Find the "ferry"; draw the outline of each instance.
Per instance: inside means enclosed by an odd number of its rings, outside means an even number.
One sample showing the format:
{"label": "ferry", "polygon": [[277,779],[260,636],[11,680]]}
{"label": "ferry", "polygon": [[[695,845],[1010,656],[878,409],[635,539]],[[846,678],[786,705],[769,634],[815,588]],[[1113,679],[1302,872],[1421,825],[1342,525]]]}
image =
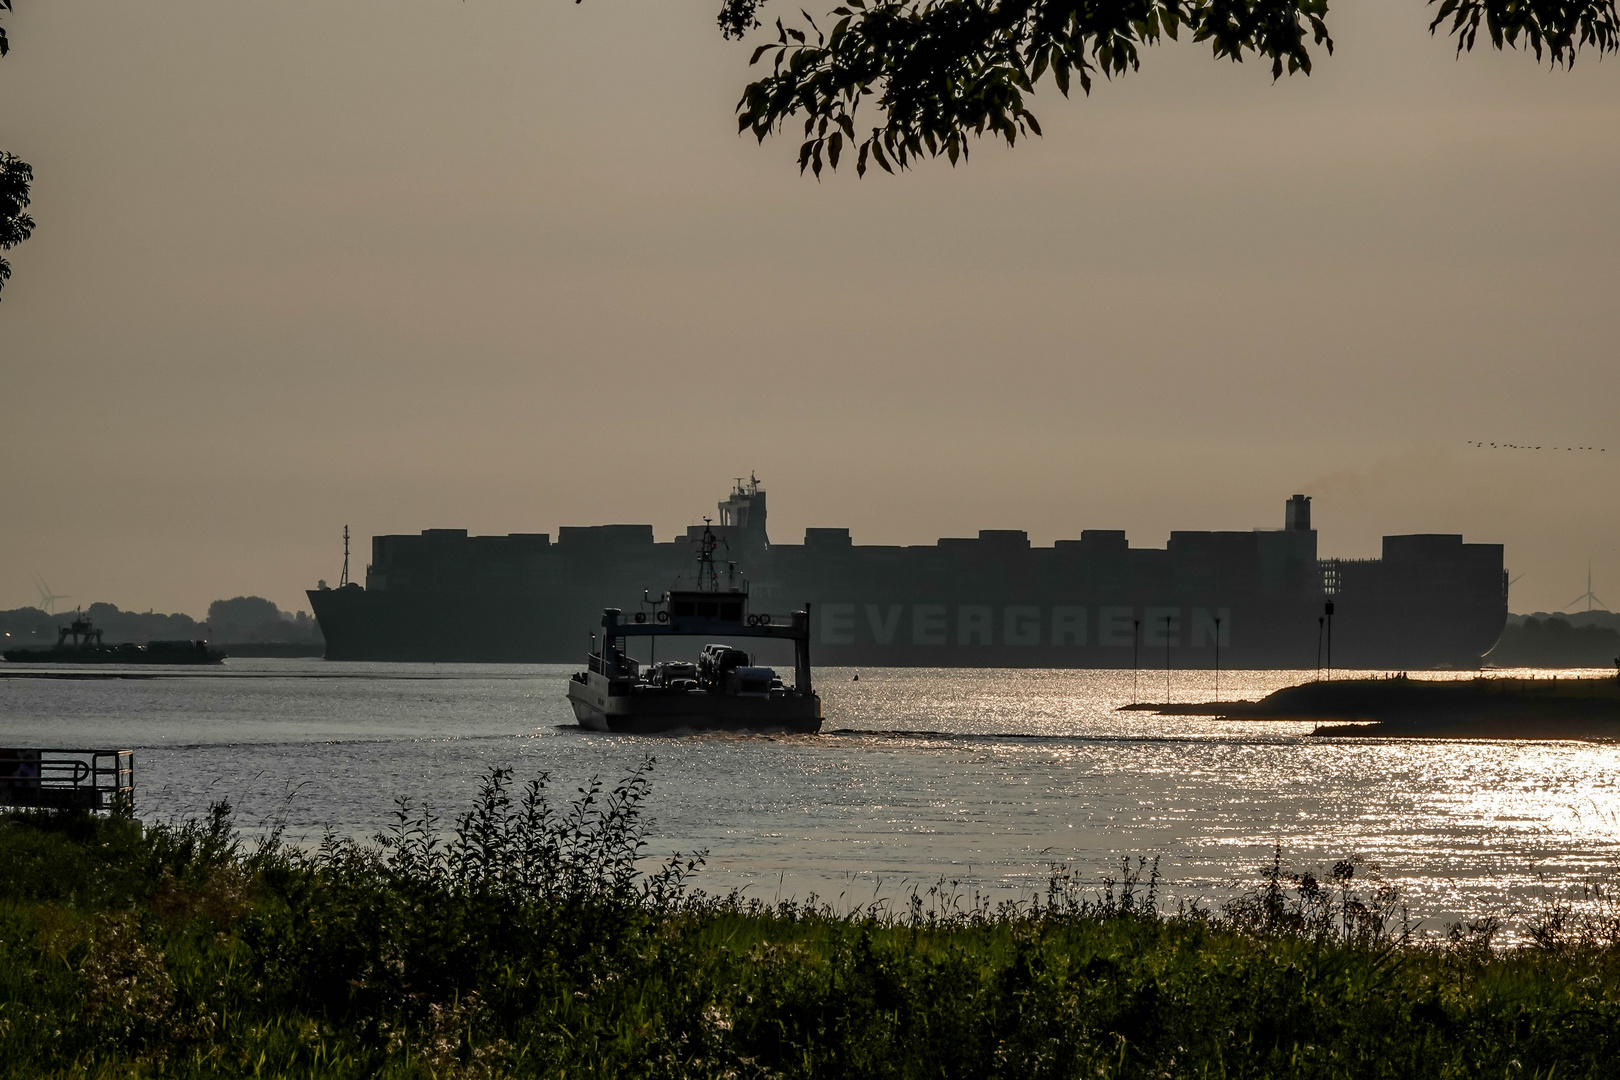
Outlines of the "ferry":
{"label": "ferry", "polygon": [[[810,604],[784,617],[750,610],[748,588],[735,586],[735,564],[731,564],[733,584],[722,590],[714,569],[715,535],[706,527],[700,544],[698,589],[670,590],[628,617],[618,607],[603,610],[600,636],[589,655],[586,670],[573,674],[566,693],[580,727],[591,730],[643,734],[683,731],[739,731],[813,734],[821,730],[822,705],[812,686],[810,662]],[[658,639],[679,636],[793,642],[794,682],[788,686],[773,667],[757,664],[753,654],[730,643],[706,643],[696,662],[672,661],[643,664],[626,651],[630,638]]]}

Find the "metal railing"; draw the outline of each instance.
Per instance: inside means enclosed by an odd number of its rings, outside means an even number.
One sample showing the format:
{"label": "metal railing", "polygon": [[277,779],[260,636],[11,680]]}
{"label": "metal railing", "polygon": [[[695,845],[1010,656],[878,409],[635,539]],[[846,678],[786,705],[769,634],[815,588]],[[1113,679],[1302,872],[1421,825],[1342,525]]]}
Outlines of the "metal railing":
{"label": "metal railing", "polygon": [[119,812],[132,812],[134,791],[134,752],[129,750],[64,749],[59,748],[0,748],[0,806]]}

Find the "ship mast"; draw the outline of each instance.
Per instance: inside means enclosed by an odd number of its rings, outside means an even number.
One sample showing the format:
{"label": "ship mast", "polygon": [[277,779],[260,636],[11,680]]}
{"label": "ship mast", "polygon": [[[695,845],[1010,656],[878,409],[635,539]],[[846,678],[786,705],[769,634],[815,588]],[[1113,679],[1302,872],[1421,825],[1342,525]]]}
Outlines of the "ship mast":
{"label": "ship mast", "polygon": [[718,542],[710,527],[711,519],[704,517],[705,525],[699,546],[698,560],[699,564],[699,587],[700,591],[719,592],[717,576],[714,570],[714,552]]}

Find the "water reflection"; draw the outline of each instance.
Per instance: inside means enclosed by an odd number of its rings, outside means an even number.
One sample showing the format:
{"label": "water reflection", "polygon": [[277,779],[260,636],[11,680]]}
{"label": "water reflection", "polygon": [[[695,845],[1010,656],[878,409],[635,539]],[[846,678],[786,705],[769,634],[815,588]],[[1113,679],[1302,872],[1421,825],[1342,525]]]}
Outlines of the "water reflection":
{"label": "water reflection", "polygon": [[[1070,863],[1091,879],[1122,856],[1157,856],[1174,895],[1216,897],[1261,866],[1275,845],[1299,861],[1329,862],[1356,853],[1397,884],[1431,924],[1520,907],[1546,882],[1560,888],[1608,870],[1620,848],[1620,747],[1610,743],[1313,739],[1309,725],[1118,712],[1119,705],[1164,696],[1163,683],[1128,671],[979,671],[898,669],[817,671],[832,735],[788,738],[736,737],[635,738],[573,732],[563,696],[567,667],[324,664],[317,661],[262,661],[203,676],[124,682],[0,680],[0,710],[9,743],[132,746],[138,750],[142,813],[161,816],[199,812],[214,797],[230,796],[247,824],[284,819],[294,835],[316,836],[325,825],[363,836],[379,827],[400,795],[451,809],[466,801],[487,766],[510,763],[522,774],[549,770],[565,790],[593,772],[616,777],[650,753],[658,758],[653,809],[658,850],[708,848],[707,888],[747,887],[753,894],[867,898],[951,878],[967,889],[1030,891],[1043,884],[1048,862]],[[1222,698],[1255,698],[1315,672],[1221,672]],[[1171,700],[1200,700],[1213,691],[1213,672],[1171,672]]]}

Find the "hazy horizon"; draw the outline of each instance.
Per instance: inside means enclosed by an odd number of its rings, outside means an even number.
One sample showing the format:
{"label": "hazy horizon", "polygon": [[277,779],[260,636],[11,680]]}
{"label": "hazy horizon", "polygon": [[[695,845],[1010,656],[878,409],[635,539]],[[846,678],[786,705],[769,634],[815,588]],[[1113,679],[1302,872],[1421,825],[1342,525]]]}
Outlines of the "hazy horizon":
{"label": "hazy horizon", "polygon": [[[1032,103],[1047,134],[1011,150],[981,142],[963,168],[932,162],[907,175],[799,177],[792,133],[757,146],[732,119],[751,47],[720,41],[711,4],[581,5],[524,0],[114,4],[103,0],[19,0],[0,74],[0,144],[35,166],[35,236],[8,254],[15,273],[0,301],[1,609],[38,604],[33,575],[82,600],[187,613],[244,593],[307,610],[302,590],[339,577],[343,525],[356,535],[352,573],[363,576],[371,535],[444,527],[499,534],[614,522],[651,523],[663,541],[710,513],[735,476],[755,471],[771,495],[771,537],[796,544],[807,526],[850,527],[857,543],[923,543],[989,528],[1025,529],[1041,545],[1093,528],[1125,528],[1134,546],[1163,545],[1170,530],[1279,527],[1288,495],[1310,494],[1323,556],[1375,557],[1382,534],[1441,531],[1506,545],[1514,611],[1559,610],[1586,587],[1620,604],[1620,436],[1612,403],[1620,245],[1620,71],[1587,55],[1568,74],[1484,49],[1457,61],[1417,0],[1373,0],[1329,13],[1338,49],[1309,77],[1272,82],[1262,65],[1217,63],[1190,41],[1143,51],[1143,71],[1068,102],[1046,85]],[[1477,450],[1469,442],[1608,447],[1607,451]]]}

